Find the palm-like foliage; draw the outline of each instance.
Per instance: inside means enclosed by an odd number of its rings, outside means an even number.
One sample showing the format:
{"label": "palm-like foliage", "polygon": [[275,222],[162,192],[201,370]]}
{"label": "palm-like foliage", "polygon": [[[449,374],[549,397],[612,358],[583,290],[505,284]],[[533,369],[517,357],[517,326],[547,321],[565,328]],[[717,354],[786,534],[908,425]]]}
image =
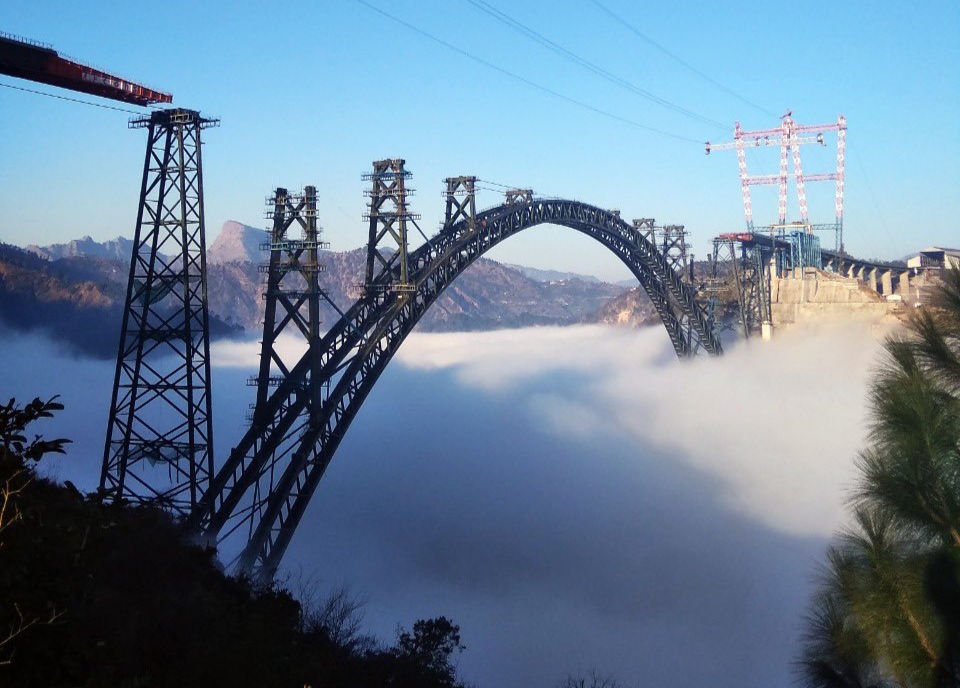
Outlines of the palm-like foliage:
{"label": "palm-like foliage", "polygon": [[872,417],[868,447],[860,454],[861,481],[853,496],[855,523],[830,550],[812,613],[808,614],[804,648],[798,667],[802,682],[811,688],[859,688],[895,686],[903,688],[943,688],[960,686],[960,272],[952,271],[947,277],[937,307],[917,314],[910,322],[908,336],[888,340],[886,358],[873,383],[870,398]]}

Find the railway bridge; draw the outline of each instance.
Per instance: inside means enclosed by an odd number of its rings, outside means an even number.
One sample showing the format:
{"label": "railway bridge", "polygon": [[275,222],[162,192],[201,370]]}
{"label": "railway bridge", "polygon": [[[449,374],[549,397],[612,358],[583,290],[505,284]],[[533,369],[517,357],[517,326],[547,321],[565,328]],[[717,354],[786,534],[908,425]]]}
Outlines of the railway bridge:
{"label": "railway bridge", "polygon": [[[621,219],[618,213],[573,200],[535,198],[529,190],[508,190],[504,204],[476,213],[473,177],[448,178],[447,209],[443,227],[414,251],[407,251],[406,235],[419,217],[407,210],[405,181],[409,175],[400,159],[376,162],[371,179],[367,273],[361,296],[324,334],[319,331],[317,303],[325,296],[317,278],[320,243],[317,236],[314,188],[294,196],[282,188],[275,193],[271,242],[263,247],[271,250],[261,374],[257,377],[258,397],[248,430],[231,452],[190,518],[192,526],[217,541],[242,531],[247,543],[238,559],[237,569],[263,580],[271,579],[320,481],[358,410],[391,359],[420,319],[455,278],[489,250],[530,227],[548,224],[584,233],[608,249],[628,267],[652,301],[678,356],[720,355],[722,347],[695,292],[646,233]],[[271,345],[285,327],[305,337],[306,351],[297,361],[284,362]],[[298,222],[304,230],[302,240],[287,236],[287,229]],[[295,273],[297,281],[284,284]]]}

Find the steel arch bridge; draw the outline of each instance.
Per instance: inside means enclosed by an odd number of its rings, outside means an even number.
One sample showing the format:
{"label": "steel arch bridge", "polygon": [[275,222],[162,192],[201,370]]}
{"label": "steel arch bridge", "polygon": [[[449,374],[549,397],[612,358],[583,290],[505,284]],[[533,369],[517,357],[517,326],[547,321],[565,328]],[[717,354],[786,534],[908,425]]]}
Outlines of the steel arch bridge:
{"label": "steel arch bridge", "polygon": [[389,264],[365,290],[363,295],[323,337],[311,342],[307,351],[281,378],[265,403],[257,405],[250,427],[212,481],[210,489],[190,518],[191,526],[220,541],[235,533],[247,532],[247,543],[237,560],[237,569],[263,581],[271,579],[326,469],[357,412],[390,360],[427,310],[464,269],[501,242],[526,229],[547,223],[577,230],[606,246],[630,269],[652,301],[679,357],[703,353],[719,356],[722,348],[692,287],[682,280],[650,239],[612,212],[577,201],[528,198],[521,202],[509,202],[446,225],[418,249],[410,253],[404,289],[393,288],[401,282],[401,267]]}

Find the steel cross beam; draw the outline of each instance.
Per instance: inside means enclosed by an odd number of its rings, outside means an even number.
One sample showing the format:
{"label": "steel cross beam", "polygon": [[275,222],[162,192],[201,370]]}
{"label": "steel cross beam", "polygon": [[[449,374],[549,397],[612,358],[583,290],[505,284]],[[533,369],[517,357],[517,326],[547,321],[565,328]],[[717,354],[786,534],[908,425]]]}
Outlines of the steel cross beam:
{"label": "steel cross beam", "polygon": [[[483,254],[517,232],[545,223],[569,227],[592,237],[611,250],[631,270],[654,303],[679,357],[695,355],[699,350],[715,356],[721,353],[720,343],[711,330],[704,310],[695,300],[695,292],[669,265],[666,258],[648,238],[609,211],[575,201],[534,199],[527,203],[510,203],[476,214],[474,229],[464,220],[447,226],[409,256],[410,291],[390,291],[389,283],[400,279],[400,265],[377,276],[384,289],[369,289],[323,338],[318,347],[320,374],[312,383],[330,385],[317,414],[298,424],[310,393],[303,388],[311,365],[306,354],[290,371],[265,403],[264,408],[213,480],[211,489],[191,518],[192,526],[220,538],[247,524],[252,533],[237,563],[239,569],[265,582],[273,576],[303,514],[341,440],[369,392],[407,335],[452,281]],[[250,495],[267,479],[273,486],[269,501],[262,509],[249,506]],[[290,446],[289,452],[276,453],[278,446]]]}

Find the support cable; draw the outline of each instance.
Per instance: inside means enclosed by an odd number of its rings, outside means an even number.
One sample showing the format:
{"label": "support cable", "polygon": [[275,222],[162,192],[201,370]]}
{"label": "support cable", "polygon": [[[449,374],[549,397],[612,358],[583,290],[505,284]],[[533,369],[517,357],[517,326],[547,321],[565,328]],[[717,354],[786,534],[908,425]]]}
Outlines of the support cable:
{"label": "support cable", "polygon": [[437,37],[373,5],[365,0],[354,0],[362,5],[424,37],[453,51],[530,87],[602,116],[627,124],[634,127],[675,139],[702,145],[701,141],[652,127],[598,108],[560,93],[496,65]]}
{"label": "support cable", "polygon": [[886,220],[887,215],[882,212],[880,205],[869,176],[867,172],[867,167],[863,165],[862,160],[859,155],[850,156],[849,146],[846,154],[848,160],[852,158],[867,189],[875,209],[876,209],[880,224],[884,231],[889,234],[889,226]]}
{"label": "support cable", "polygon": [[574,53],[515,19],[483,0],[465,0],[471,5],[517,31],[567,60],[575,63],[594,74],[643,98],[683,115],[726,131],[728,126],[662,98],[620,77]]}
{"label": "support cable", "polygon": [[665,48],[597,0],[588,0],[613,19],[622,25],[641,39],[683,66],[693,73],[725,92],[746,104],[772,117],[776,117],[776,114],[738,94],[693,66]]}
{"label": "support cable", "polygon": [[4,83],[0,83],[0,86],[29,93],[67,101],[126,113],[136,115],[143,115],[142,111],[136,111],[118,107],[83,100],[36,90]]}
{"label": "support cable", "polygon": [[434,250],[434,246],[430,239],[427,236],[420,227],[416,220],[411,219],[411,224],[416,228],[418,232],[424,240],[431,250]]}

